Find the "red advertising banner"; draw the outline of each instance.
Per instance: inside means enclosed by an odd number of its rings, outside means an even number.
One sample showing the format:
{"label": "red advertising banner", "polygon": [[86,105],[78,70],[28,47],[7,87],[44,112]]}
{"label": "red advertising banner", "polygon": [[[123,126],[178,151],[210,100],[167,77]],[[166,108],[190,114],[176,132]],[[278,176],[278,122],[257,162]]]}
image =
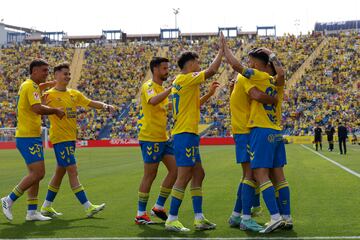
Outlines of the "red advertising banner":
{"label": "red advertising banner", "polygon": [[[80,140],[76,142],[76,147],[81,148],[103,147],[121,147],[138,146],[138,140],[136,139],[113,139],[109,140]],[[227,138],[201,138],[200,143],[202,145],[230,145],[234,144],[233,138],[229,137]],[[0,142],[0,149],[15,149],[16,147],[15,142]],[[49,146],[52,147],[52,143],[49,143]]]}

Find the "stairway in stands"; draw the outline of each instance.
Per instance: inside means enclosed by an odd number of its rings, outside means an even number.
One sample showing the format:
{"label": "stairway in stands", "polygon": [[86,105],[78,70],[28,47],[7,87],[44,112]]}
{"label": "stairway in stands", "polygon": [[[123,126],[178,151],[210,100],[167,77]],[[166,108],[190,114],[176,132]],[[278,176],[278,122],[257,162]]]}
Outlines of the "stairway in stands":
{"label": "stairway in stands", "polygon": [[288,86],[287,89],[291,89],[295,86],[297,82],[301,80],[301,78],[304,74],[307,68],[308,69],[309,68],[314,60],[315,59],[319,56],[322,50],[326,45],[328,43],[328,39],[326,38],[324,38],[322,42],[319,45],[314,51],[305,61],[290,78],[287,82],[286,85]]}
{"label": "stairway in stands", "polygon": [[82,68],[84,61],[84,57],[86,49],[78,48],[76,48],[74,54],[71,64],[70,68],[71,72],[71,80],[69,84],[69,88],[76,89],[77,89],[78,83],[79,79],[80,80]]}
{"label": "stairway in stands", "polygon": [[[129,116],[130,109],[138,104],[139,104],[140,98],[140,89],[138,89],[138,91],[134,100],[134,101],[126,103],[126,107],[118,114],[116,118],[118,122],[125,118]],[[98,138],[99,139],[108,139],[111,133],[112,123],[113,122],[108,122],[100,131]],[[166,56],[167,49],[159,47],[158,51],[156,56]],[[149,68],[140,86],[146,81],[152,77],[152,74],[150,69]],[[150,63],[150,57],[147,62]]]}

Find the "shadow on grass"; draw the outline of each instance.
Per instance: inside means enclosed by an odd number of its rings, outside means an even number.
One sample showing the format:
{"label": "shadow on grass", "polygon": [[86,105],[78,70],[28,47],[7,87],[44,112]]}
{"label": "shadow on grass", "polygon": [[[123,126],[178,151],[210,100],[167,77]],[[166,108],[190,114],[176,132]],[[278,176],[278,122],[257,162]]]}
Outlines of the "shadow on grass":
{"label": "shadow on grass", "polygon": [[278,238],[285,237],[296,237],[299,235],[293,230],[277,230],[271,233],[265,234],[258,233],[256,232],[246,231],[242,231],[248,236],[246,237],[257,238],[273,238],[280,237]]}
{"label": "shadow on grass", "polygon": [[143,238],[150,237],[167,237],[172,238],[170,237],[182,238],[180,237],[189,238],[204,238],[208,237],[207,231],[195,231],[192,229],[188,232],[176,232],[166,231],[164,225],[165,224],[157,224],[153,225],[141,225],[137,226],[143,231],[136,236],[140,237],[145,237]]}
{"label": "shadow on grass", "polygon": [[[106,229],[109,227],[98,226],[97,221],[104,220],[101,218],[86,218],[70,219],[66,220],[57,218],[50,221],[42,222],[36,221],[38,222],[32,221],[26,221],[20,224],[4,223],[0,224],[1,229],[0,234],[1,238],[20,238],[41,237],[51,237],[55,235],[58,235],[58,231],[80,228],[88,227],[102,229]],[[84,222],[82,223],[87,225],[73,226],[70,225],[75,222]]]}

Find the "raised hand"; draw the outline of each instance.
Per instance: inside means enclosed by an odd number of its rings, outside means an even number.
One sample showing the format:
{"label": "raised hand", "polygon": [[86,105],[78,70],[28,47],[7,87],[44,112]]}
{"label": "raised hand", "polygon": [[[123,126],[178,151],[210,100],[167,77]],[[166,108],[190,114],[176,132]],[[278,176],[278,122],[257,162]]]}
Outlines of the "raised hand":
{"label": "raised hand", "polygon": [[219,44],[220,50],[221,48],[224,52],[225,51],[226,41],[226,40],[222,32],[220,32]]}
{"label": "raised hand", "polygon": [[216,81],[212,82],[209,89],[209,93],[207,93],[211,95],[211,96],[215,94],[216,90],[220,85],[220,83]]}
{"label": "raised hand", "polygon": [[269,57],[271,55],[272,51],[267,48],[263,47],[262,47],[257,50],[260,52],[262,52],[268,55]]}

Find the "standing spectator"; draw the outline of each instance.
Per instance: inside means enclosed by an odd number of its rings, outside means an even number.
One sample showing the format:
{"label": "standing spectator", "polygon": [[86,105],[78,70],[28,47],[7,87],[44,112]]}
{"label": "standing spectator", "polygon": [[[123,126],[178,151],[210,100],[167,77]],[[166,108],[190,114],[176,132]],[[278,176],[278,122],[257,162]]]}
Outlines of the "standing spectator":
{"label": "standing spectator", "polygon": [[320,145],[320,150],[322,150],[322,130],[318,123],[317,122],[316,128],[314,130],[314,142],[316,146],[316,151],[318,151],[318,145]]}
{"label": "standing spectator", "polygon": [[330,121],[329,121],[325,131],[327,135],[327,139],[329,144],[328,150],[331,151],[335,150],[334,149],[334,145],[333,138],[335,132],[335,128],[332,125]]}
{"label": "standing spectator", "polygon": [[[347,130],[345,126],[340,122],[339,121],[338,132],[338,138],[339,144],[340,154],[343,154],[343,152],[346,156],[346,140],[348,136],[347,135]],[[344,152],[343,150],[344,148]]]}

